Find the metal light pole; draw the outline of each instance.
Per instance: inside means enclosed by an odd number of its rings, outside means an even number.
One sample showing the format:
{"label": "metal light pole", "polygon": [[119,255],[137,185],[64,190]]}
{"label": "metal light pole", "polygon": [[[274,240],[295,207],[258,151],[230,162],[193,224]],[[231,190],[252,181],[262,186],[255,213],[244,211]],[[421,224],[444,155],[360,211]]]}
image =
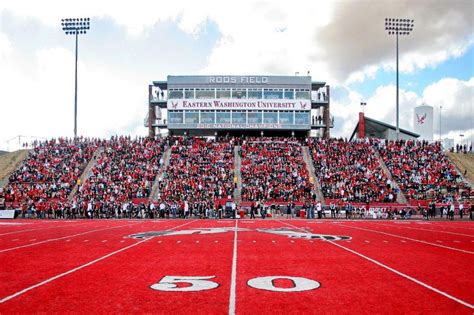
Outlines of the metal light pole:
{"label": "metal light pole", "polygon": [[75,87],[74,110],[74,137],[77,138],[77,71],[78,49],[78,35],[82,34],[86,34],[86,33],[90,28],[90,18],[66,18],[61,20],[61,24],[62,28],[66,35],[75,35]]}
{"label": "metal light pole", "polygon": [[413,28],[414,24],[414,19],[389,18],[385,18],[385,29],[389,35],[396,35],[396,133],[397,141],[399,138],[399,132],[400,134],[399,125],[399,70],[398,35],[409,35]]}
{"label": "metal light pole", "polygon": [[439,124],[440,138],[440,143],[442,140],[442,127],[441,129],[442,123],[442,107],[440,104],[440,116],[439,120],[440,120]]}
{"label": "metal light pole", "polygon": [[365,102],[361,102],[360,104],[362,108],[362,110],[365,116],[364,107],[368,104]]}

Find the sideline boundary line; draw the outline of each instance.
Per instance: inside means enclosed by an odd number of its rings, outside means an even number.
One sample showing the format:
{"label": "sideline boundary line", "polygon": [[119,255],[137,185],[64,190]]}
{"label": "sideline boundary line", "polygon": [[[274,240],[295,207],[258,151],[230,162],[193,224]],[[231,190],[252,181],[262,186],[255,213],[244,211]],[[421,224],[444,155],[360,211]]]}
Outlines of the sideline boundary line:
{"label": "sideline boundary line", "polygon": [[[447,298],[465,306],[471,309],[474,309],[474,305],[471,304],[453,296],[445,292],[431,286],[404,273],[401,272],[384,264],[371,258],[337,243],[334,241],[325,241],[333,245],[343,249],[358,256],[375,264],[396,274],[417,284],[439,294]],[[308,232],[303,228],[298,227],[284,222],[283,223],[298,229]]]}
{"label": "sideline boundary line", "polygon": [[[110,257],[116,254],[141,244],[155,237],[150,237],[133,244],[125,247],[100,257],[94,260],[80,266],[74,268],[45,280],[32,286],[26,288],[13,294],[1,299],[0,304],[4,303],[31,290],[44,285],[55,280],[75,272]],[[169,229],[167,230],[172,230],[178,228],[196,221],[197,220],[193,220]]]}

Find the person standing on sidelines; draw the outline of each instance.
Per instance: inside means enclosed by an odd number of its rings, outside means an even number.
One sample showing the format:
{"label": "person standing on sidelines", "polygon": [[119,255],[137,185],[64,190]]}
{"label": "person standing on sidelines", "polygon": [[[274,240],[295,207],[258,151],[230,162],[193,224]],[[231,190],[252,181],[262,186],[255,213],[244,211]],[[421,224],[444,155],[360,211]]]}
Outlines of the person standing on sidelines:
{"label": "person standing on sidelines", "polygon": [[263,203],[262,202],[260,210],[261,218],[264,219],[265,219],[267,210],[265,204]]}
{"label": "person standing on sidelines", "polygon": [[316,209],[318,217],[318,219],[322,219],[322,206],[320,201],[319,200],[316,206]]}
{"label": "person standing on sidelines", "polygon": [[287,219],[293,218],[292,217],[292,210],[291,205],[292,204],[288,203],[286,211]]}
{"label": "person standing on sidelines", "polygon": [[309,213],[310,211],[310,219],[314,219],[315,217],[315,205],[314,201],[313,201],[310,206]]}
{"label": "person standing on sidelines", "polygon": [[336,219],[336,207],[334,203],[334,202],[331,201],[329,208],[330,208],[331,216],[332,219]]}
{"label": "person standing on sidelines", "polygon": [[187,219],[189,215],[189,205],[186,199],[184,202],[184,218]]}
{"label": "person standing on sidelines", "polygon": [[250,219],[255,219],[255,215],[256,207],[255,202],[252,202],[250,210]]}

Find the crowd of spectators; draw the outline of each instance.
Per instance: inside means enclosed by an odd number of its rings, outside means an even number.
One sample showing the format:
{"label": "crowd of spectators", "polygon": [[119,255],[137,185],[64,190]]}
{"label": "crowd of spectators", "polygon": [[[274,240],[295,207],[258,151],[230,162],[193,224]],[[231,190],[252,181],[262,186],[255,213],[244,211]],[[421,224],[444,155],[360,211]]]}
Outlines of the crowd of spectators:
{"label": "crowd of spectators", "polygon": [[471,190],[468,184],[462,181],[462,179],[451,162],[443,152],[439,142],[434,143],[430,143],[426,141],[399,140],[397,141],[381,141],[376,144],[385,163],[407,198],[412,199],[433,199],[439,202],[457,201],[460,195],[470,196]]}
{"label": "crowd of spectators", "polygon": [[[92,139],[80,137],[75,139],[55,139],[35,143],[28,156],[9,178],[9,182],[0,192],[0,199],[11,207],[35,211],[40,214],[57,217],[89,217],[104,218],[159,217],[223,217],[228,207],[225,202],[232,202],[238,179],[234,175],[234,148],[240,145],[242,190],[241,195],[243,202],[262,203],[307,204],[316,201],[303,155],[303,146],[307,144],[313,159],[316,179],[320,184],[322,193],[327,202],[356,203],[396,203],[399,186],[409,201],[420,200],[431,200],[441,203],[458,202],[464,197],[472,197],[472,191],[443,152],[439,143],[429,143],[425,141],[405,141],[358,140],[351,142],[342,139],[290,138],[265,137],[219,138],[186,137],[148,138],[113,137],[109,140]],[[89,176],[83,184],[78,181],[95,152],[98,152]],[[390,171],[397,186],[387,177],[377,156],[377,150]],[[169,147],[171,151],[170,164],[164,170],[163,152]],[[155,203],[149,202],[155,179],[159,182]],[[77,193],[70,199],[73,188],[79,183]],[[460,152],[467,147],[457,147]]]}
{"label": "crowd of spectators", "polygon": [[171,155],[169,164],[163,175],[159,180],[159,200],[179,212],[185,208],[190,212],[205,213],[217,209],[218,200],[224,201],[232,197],[235,188],[234,179],[234,139],[209,139],[194,137],[178,137],[170,139],[171,145]]}
{"label": "crowd of spectators", "polygon": [[108,209],[120,206],[124,207],[128,201],[137,198],[149,198],[155,178],[158,173],[166,143],[165,139],[141,138],[132,139],[129,137],[112,137],[104,146],[101,155],[96,160],[90,176],[79,188],[77,193],[74,197],[71,207],[80,211],[86,211],[101,212],[104,208]]}
{"label": "crowd of spectators", "polygon": [[323,195],[325,198],[334,199],[352,202],[396,202],[397,194],[390,179],[385,175],[369,141],[364,140],[351,142],[341,139],[331,139],[327,140],[323,139],[309,138],[307,142],[312,154],[315,171],[316,176],[320,182]]}
{"label": "crowd of spectators", "polygon": [[102,140],[85,138],[68,139],[61,138],[49,140],[44,142],[35,142],[32,149],[27,157],[18,168],[10,175],[8,184],[3,189],[0,197],[4,198],[6,203],[9,203],[16,207],[56,208],[61,206],[67,200],[88,162],[93,155],[97,147],[102,144]]}
{"label": "crowd of spectators", "polygon": [[249,138],[244,141],[241,147],[242,164],[241,168],[242,186],[241,195],[243,201],[267,201],[290,202],[308,200],[312,197],[309,176],[303,156],[302,151],[302,143],[292,138],[265,138]]}

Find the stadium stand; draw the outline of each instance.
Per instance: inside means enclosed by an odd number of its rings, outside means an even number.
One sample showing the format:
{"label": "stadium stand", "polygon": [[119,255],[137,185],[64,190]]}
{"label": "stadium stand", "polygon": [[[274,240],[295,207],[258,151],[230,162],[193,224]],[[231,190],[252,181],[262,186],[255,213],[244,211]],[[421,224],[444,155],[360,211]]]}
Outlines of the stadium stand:
{"label": "stadium stand", "polygon": [[27,157],[13,173],[9,177],[9,182],[4,188],[2,193],[8,206],[9,202],[14,207],[34,207],[38,209],[43,209],[53,207],[57,207],[59,203],[66,201],[70,192],[75,185],[89,159],[90,159],[95,149],[102,142],[98,139],[78,138],[74,140],[61,138],[59,139],[54,139],[44,142],[35,142],[34,147]]}
{"label": "stadium stand", "polygon": [[[420,210],[434,200],[438,208],[451,204],[467,203],[474,197],[470,186],[443,152],[439,144],[415,141],[396,141],[362,140],[350,142],[342,139],[290,138],[273,137],[221,138],[186,137],[148,138],[113,137],[109,140],[81,138],[75,139],[55,139],[36,143],[25,159],[9,177],[9,182],[0,192],[0,198],[6,207],[36,211],[39,218],[58,212],[60,217],[120,218],[170,216],[173,212],[182,217],[188,215],[211,217],[222,211],[229,201],[235,201],[242,207],[258,204],[291,204],[305,208],[317,199],[310,181],[310,172],[314,168],[314,175],[325,200],[324,206],[334,202],[340,207],[346,207],[350,203],[357,207],[410,207]],[[409,201],[400,203],[398,187],[402,190]],[[153,199],[151,195],[153,183],[158,187]],[[450,153],[454,155],[469,155],[462,153]],[[314,167],[306,167],[309,162]]]}
{"label": "stadium stand", "polygon": [[74,196],[72,207],[84,211],[91,212],[96,216],[111,209],[129,202],[134,199],[144,199],[149,197],[151,190],[152,184],[159,170],[159,161],[164,149],[165,141],[161,139],[142,138],[132,139],[129,137],[112,137],[111,140],[104,143],[104,150],[92,169],[92,174],[78,190],[77,194]]}
{"label": "stadium stand", "polygon": [[439,202],[457,201],[460,195],[467,197],[471,195],[471,189],[468,183],[464,182],[453,165],[443,152],[440,143],[434,143],[431,144],[425,141],[409,141],[401,140],[397,141],[383,141],[376,144],[384,161],[408,199],[423,200],[433,199]]}
{"label": "stadium stand", "polygon": [[351,202],[385,202],[392,203],[397,200],[397,194],[394,190],[391,182],[384,173],[378,160],[375,156],[370,142],[364,141],[359,141],[349,142],[343,139],[332,139],[328,140],[314,139],[309,138],[308,144],[312,152],[314,166],[316,175],[321,183],[321,189],[324,197],[333,200],[339,200]]}
{"label": "stadium stand", "polygon": [[158,200],[167,204],[167,208],[173,206],[177,208],[177,211],[183,211],[185,201],[190,211],[202,213],[211,209],[215,209],[216,205],[225,201],[233,195],[234,187],[233,179],[234,157],[234,140],[206,140],[205,138],[189,137],[179,137],[170,139],[171,147],[171,153],[170,162],[160,183],[160,192]]}
{"label": "stadium stand", "polygon": [[304,200],[308,201],[311,197],[311,186],[307,169],[302,154],[302,143],[292,138],[248,138],[243,144],[241,148],[242,162],[241,170],[242,182],[242,201],[249,201],[278,202],[301,202]]}

